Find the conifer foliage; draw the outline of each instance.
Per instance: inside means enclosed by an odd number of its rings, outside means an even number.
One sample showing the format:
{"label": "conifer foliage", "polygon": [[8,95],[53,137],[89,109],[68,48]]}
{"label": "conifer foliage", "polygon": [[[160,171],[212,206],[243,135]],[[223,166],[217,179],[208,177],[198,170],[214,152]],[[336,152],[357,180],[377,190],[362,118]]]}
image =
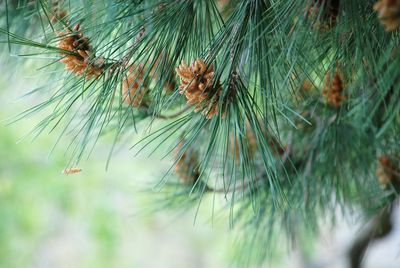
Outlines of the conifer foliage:
{"label": "conifer foliage", "polygon": [[[239,262],[262,262],[271,252],[276,240],[299,243],[317,234],[321,219],[335,216],[335,208],[347,208],[363,213],[365,221],[375,218],[378,223],[383,212],[395,204],[399,193],[400,62],[399,44],[400,40],[400,0],[311,0],[295,1],[273,0],[161,0],[99,1],[5,0],[6,6],[2,7],[1,39],[11,52],[32,57],[47,55],[45,70],[57,71],[57,76],[50,76],[45,100],[15,118],[23,118],[51,107],[51,112],[39,122],[32,134],[37,135],[47,129],[60,128],[62,135],[70,135],[72,161],[77,162],[88,155],[100,136],[112,132],[115,136],[115,143],[144,131],[147,135],[133,146],[133,150],[165,151],[174,160],[174,166],[161,178],[163,187],[173,194],[164,196],[165,207],[181,209],[199,205],[208,196],[221,197],[229,208],[229,222],[243,233],[237,256]],[[357,265],[364,251],[356,251],[350,263]],[[362,247],[378,236],[371,234]]]}

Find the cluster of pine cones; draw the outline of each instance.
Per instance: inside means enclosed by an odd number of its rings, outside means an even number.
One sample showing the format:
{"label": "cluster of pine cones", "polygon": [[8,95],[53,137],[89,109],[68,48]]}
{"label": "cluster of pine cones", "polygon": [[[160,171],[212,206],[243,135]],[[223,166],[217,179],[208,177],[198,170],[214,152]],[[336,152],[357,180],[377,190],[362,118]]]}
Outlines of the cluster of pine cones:
{"label": "cluster of pine cones", "polygon": [[197,58],[190,67],[183,61],[176,70],[176,71],[180,78],[181,83],[179,87],[180,89],[180,94],[185,95],[188,105],[195,105],[196,107],[194,111],[197,112],[202,111],[208,120],[209,119],[218,114],[218,101],[222,90],[220,85],[217,81],[216,86],[214,86],[214,70],[212,65],[207,66],[203,60]]}
{"label": "cluster of pine cones", "polygon": [[[186,97],[188,105],[195,106],[194,112],[202,112],[208,120],[219,113],[218,104],[222,89],[219,81],[215,81],[215,75],[213,65],[208,65],[201,59],[196,59],[190,66],[184,61],[175,69],[180,79],[179,93]],[[104,60],[95,56],[88,37],[84,36],[79,30],[79,23],[72,30],[66,27],[65,32],[56,33],[60,39],[58,47],[65,52],[61,52],[62,59],[60,61],[65,64],[66,69],[78,75],[84,75],[86,79],[101,77],[104,72]],[[143,82],[144,76],[143,66],[131,66],[123,79],[122,84],[123,101],[127,104],[135,107],[139,107],[147,90],[147,84]],[[306,16],[316,18],[317,13],[322,26],[329,29],[335,24],[339,13],[339,0],[311,0]],[[335,108],[339,108],[347,98],[344,93],[345,88],[340,70],[336,69],[333,77],[329,71],[326,75],[322,94],[327,104]],[[400,27],[400,0],[379,0],[373,7],[386,31],[392,31]],[[181,156],[176,165],[176,171],[185,183],[194,184],[200,175],[198,169],[198,161],[196,153],[192,151],[187,151]],[[379,158],[379,163],[376,173],[380,183],[385,186],[389,184],[400,180],[400,172],[388,156],[384,155]],[[253,132],[249,129],[246,133],[249,147],[249,152],[252,156],[257,148],[257,143]],[[269,145],[277,155],[282,155],[285,151],[273,137],[265,137]],[[65,11],[54,6],[55,20],[64,19],[67,15]],[[175,89],[174,79],[171,73],[165,85],[171,91]],[[239,158],[238,140],[232,140],[232,144],[236,145],[234,154]],[[155,71],[151,69],[150,76],[154,75]],[[311,87],[307,83],[305,87]],[[156,65],[160,62],[159,58]]]}
{"label": "cluster of pine cones", "polygon": [[[65,64],[67,70],[79,75],[84,75],[86,79],[97,78],[103,73],[103,69],[104,59],[95,57],[89,38],[83,35],[83,33],[79,31],[81,25],[77,24],[72,28],[69,21],[65,21],[65,27],[64,25],[65,32],[56,32],[59,39],[58,48],[64,51],[60,53],[63,58],[59,61]],[[52,16],[50,19],[52,23],[56,23],[61,20],[64,20],[68,14],[63,8],[62,10],[60,1],[52,1]]]}
{"label": "cluster of pine cones", "polygon": [[91,47],[89,38],[83,35],[79,30],[79,24],[77,24],[72,31],[67,29],[67,33],[59,33],[57,34],[60,39],[58,46],[59,49],[66,51],[67,53],[61,52],[61,56],[63,57],[60,61],[66,65],[66,69],[79,75],[84,75],[86,79],[94,78],[98,78],[103,72],[103,67],[104,61],[100,58],[96,58]]}
{"label": "cluster of pine cones", "polygon": [[386,31],[392,31],[400,27],[400,0],[380,0],[374,5],[374,9],[378,14],[378,19],[379,17],[381,23],[384,27]]}

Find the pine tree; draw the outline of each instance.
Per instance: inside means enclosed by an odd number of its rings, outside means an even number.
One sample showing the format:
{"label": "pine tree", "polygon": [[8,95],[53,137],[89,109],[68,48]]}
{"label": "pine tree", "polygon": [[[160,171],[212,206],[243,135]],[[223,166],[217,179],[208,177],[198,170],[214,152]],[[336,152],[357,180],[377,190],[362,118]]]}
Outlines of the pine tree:
{"label": "pine tree", "polygon": [[355,242],[349,256],[352,267],[359,267],[368,244],[374,239],[389,234],[391,212],[400,192],[400,144],[399,139],[400,115],[399,54],[400,0],[306,0],[300,1],[266,0],[215,0],[47,1],[6,1],[2,5],[2,40],[12,52],[32,56],[47,56],[46,70],[56,75],[49,75],[50,86],[46,89],[47,99],[16,117],[20,119],[48,108],[53,108],[32,133],[36,136],[48,129],[61,128],[62,138],[68,133],[73,133],[70,147],[73,164],[88,155],[100,136],[110,132],[115,134],[115,144],[138,130],[150,130],[145,138],[132,147],[138,151],[161,144],[168,148],[167,154],[175,159],[174,165],[161,180],[167,194],[164,199],[165,208],[182,209],[198,205],[207,196],[226,197],[231,223],[244,234],[237,256],[239,263],[262,262],[271,252],[276,241],[300,243],[318,234],[322,219],[333,217],[336,208],[364,213],[363,221],[373,223],[366,235]]}

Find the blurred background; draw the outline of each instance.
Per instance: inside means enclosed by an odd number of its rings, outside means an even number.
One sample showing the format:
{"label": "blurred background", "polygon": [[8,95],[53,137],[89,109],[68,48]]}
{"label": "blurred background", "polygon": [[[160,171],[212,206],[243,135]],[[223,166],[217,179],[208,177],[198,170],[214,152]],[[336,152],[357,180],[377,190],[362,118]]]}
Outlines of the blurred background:
{"label": "blurred background", "polygon": [[[43,83],[37,75],[38,62],[17,58],[4,51],[0,57],[0,257],[0,267],[214,267],[230,267],[236,232],[229,231],[228,222],[222,219],[211,224],[211,211],[205,203],[194,224],[195,210],[182,214],[169,211],[150,212],[153,202],[154,193],[150,194],[143,189],[150,189],[172,163],[167,160],[161,161],[159,156],[148,157],[144,154],[135,157],[129,146],[123,148],[113,157],[107,171],[106,164],[112,139],[101,140],[90,158],[80,165],[81,173],[67,176],[60,172],[67,167],[69,158],[65,153],[70,140],[63,140],[51,151],[59,136],[57,132],[45,132],[34,140],[29,132],[43,117],[39,114],[9,125],[10,119],[38,102],[42,98],[37,95],[22,97],[25,93]],[[346,252],[360,228],[355,222],[356,216],[353,221],[340,221],[335,229],[328,223],[321,233],[321,237],[315,246],[301,245],[301,249],[295,249],[289,254],[283,249],[279,256],[282,261],[269,260],[264,267],[346,267]],[[364,267],[400,267],[400,213],[396,213],[395,229],[390,236],[370,246]],[[307,254],[303,248],[312,248]]]}

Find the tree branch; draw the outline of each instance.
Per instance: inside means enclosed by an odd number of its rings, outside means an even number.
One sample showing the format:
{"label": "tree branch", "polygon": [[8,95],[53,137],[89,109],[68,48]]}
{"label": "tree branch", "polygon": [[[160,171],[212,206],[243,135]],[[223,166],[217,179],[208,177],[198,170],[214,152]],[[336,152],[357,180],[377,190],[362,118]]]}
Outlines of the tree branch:
{"label": "tree branch", "polygon": [[192,107],[190,106],[186,106],[186,107],[179,111],[173,114],[167,115],[156,114],[155,117],[159,119],[173,119],[180,116],[181,115],[187,111]]}
{"label": "tree branch", "polygon": [[374,218],[372,222],[372,225],[367,228],[353,244],[349,252],[349,260],[351,268],[361,268],[362,261],[370,243],[376,240],[384,237],[390,233],[392,229],[392,222],[391,217],[393,213],[393,203],[390,203],[381,210]]}

